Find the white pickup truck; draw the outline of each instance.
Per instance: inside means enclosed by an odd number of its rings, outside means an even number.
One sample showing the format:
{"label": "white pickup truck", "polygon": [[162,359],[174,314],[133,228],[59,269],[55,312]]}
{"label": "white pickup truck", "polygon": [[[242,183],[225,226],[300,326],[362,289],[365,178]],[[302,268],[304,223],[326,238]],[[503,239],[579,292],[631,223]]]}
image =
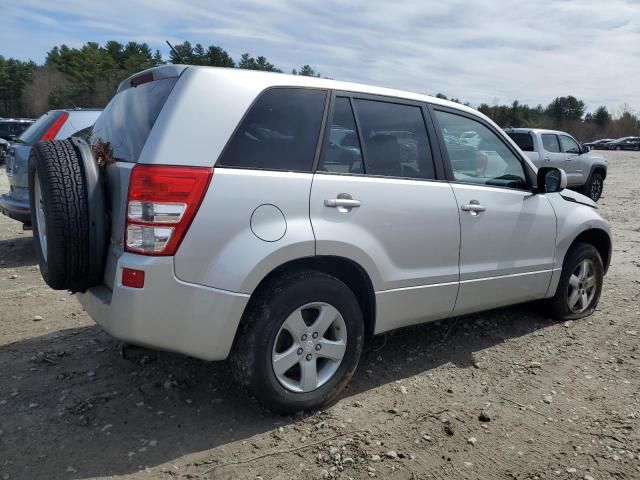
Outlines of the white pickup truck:
{"label": "white pickup truck", "polygon": [[537,167],[550,166],[563,169],[566,173],[569,187],[586,195],[596,202],[603,192],[603,186],[607,173],[607,160],[589,150],[589,147],[582,145],[566,132],[542,129],[522,128],[510,128],[504,130],[528,157],[532,160]]}

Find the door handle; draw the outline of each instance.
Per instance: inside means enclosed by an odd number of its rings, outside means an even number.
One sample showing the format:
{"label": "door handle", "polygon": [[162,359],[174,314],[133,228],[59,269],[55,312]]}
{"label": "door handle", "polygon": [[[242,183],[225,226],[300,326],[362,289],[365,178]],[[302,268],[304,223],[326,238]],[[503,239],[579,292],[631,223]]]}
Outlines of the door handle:
{"label": "door handle", "polygon": [[324,206],[332,208],[337,208],[342,211],[348,211],[348,209],[359,207],[361,206],[361,200],[353,199],[351,195],[347,193],[339,193],[337,198],[329,199],[324,199]]}
{"label": "door handle", "polygon": [[546,156],[542,159],[545,161],[551,161],[551,158],[547,156]]}
{"label": "door handle", "polygon": [[469,204],[466,204],[461,206],[461,210],[470,212],[471,216],[476,216],[485,211],[487,207],[481,206],[477,200],[471,200]]}
{"label": "door handle", "polygon": [[349,208],[360,207],[361,203],[359,200],[353,199],[345,199],[338,198],[334,199],[324,199],[324,205],[331,208],[344,207]]}

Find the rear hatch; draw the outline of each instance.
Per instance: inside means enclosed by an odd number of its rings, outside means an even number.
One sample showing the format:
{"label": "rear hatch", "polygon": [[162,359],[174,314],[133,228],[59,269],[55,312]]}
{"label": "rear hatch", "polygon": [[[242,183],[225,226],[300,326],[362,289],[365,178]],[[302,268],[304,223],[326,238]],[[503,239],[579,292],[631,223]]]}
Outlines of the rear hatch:
{"label": "rear hatch", "polygon": [[108,143],[112,150],[114,162],[106,168],[106,184],[107,204],[111,219],[111,234],[104,279],[105,284],[112,289],[114,284],[117,263],[124,250],[124,234],[127,199],[130,175],[133,167],[138,161],[147,140],[160,113],[185,66],[169,65],[138,73],[122,82],[116,94],[106,107],[94,125],[90,142],[94,144],[101,142]]}

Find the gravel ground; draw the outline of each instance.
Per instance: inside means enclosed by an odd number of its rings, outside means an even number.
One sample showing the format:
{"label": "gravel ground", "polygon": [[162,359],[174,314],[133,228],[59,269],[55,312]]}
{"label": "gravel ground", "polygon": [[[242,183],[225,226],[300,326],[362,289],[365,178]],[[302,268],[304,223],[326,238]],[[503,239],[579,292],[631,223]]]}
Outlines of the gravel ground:
{"label": "gravel ground", "polygon": [[[609,479],[640,478],[640,325],[640,215],[638,210],[640,159],[639,153],[607,152],[611,170],[599,208],[613,227],[615,250],[599,308],[590,318],[577,322],[555,323],[534,306],[525,305],[414,327],[375,339],[368,345],[352,383],[335,405],[319,413],[284,418],[269,414],[250,401],[232,381],[226,363],[207,363],[173,354],[132,348],[122,357],[119,343],[97,328],[71,295],[46,288],[39,275],[30,232],[23,232],[19,224],[0,215],[0,479],[73,478],[261,478],[266,479],[364,478],[405,479],[442,478],[516,479],[541,478]],[[1,173],[0,191],[7,191],[7,177]]]}

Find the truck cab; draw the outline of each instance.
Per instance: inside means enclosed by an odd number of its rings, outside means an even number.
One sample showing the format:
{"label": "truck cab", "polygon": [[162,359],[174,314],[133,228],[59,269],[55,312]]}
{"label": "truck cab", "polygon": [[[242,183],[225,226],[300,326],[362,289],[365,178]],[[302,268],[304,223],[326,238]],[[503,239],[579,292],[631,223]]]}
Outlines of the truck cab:
{"label": "truck cab", "polygon": [[537,167],[554,167],[563,169],[567,173],[568,186],[589,196],[592,200],[597,201],[602,193],[604,180],[607,172],[607,160],[601,156],[590,151],[589,147],[580,144],[576,139],[566,132],[553,130],[522,128],[512,128],[504,130]]}

